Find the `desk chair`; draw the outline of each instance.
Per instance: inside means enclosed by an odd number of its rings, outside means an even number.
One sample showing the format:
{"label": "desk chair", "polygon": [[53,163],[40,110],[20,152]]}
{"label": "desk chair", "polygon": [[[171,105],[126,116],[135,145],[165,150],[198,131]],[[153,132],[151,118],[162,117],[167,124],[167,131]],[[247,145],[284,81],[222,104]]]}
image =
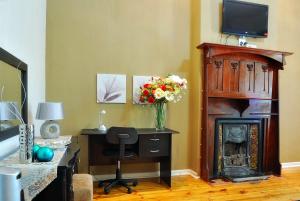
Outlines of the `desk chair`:
{"label": "desk chair", "polygon": [[138,141],[138,137],[136,129],[132,128],[124,127],[111,127],[108,131],[106,135],[106,140],[111,144],[119,144],[119,149],[110,149],[104,150],[103,154],[107,156],[116,156],[117,158],[116,178],[102,181],[99,182],[99,186],[101,187],[105,184],[103,183],[108,183],[104,188],[104,193],[107,194],[109,193],[112,187],[117,186],[123,186],[127,188],[129,195],[132,191],[131,187],[129,187],[129,183],[131,183],[134,187],[138,183],[136,179],[122,179],[122,176],[120,168],[120,161],[126,158],[129,158],[136,157],[136,155],[133,151],[127,150],[125,149],[125,145],[130,144],[134,144]]}

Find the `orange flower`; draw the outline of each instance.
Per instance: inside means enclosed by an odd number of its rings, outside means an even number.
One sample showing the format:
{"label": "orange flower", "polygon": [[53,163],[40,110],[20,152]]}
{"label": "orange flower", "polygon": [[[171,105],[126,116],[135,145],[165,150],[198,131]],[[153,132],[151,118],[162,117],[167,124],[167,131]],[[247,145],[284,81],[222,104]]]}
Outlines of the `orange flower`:
{"label": "orange flower", "polygon": [[151,88],[151,84],[146,83],[145,85],[144,83],[144,88]]}
{"label": "orange flower", "polygon": [[145,100],[146,99],[142,96],[140,96],[139,100],[140,102],[144,102]]}

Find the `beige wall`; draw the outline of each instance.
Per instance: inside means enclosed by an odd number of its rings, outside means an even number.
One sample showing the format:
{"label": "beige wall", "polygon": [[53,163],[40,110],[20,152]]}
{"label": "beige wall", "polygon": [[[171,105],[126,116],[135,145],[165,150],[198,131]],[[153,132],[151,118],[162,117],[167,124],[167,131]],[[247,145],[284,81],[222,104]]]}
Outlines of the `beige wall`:
{"label": "beige wall", "polygon": [[[172,169],[184,169],[189,168],[198,172],[200,157],[199,150],[200,110],[201,100],[200,95],[202,70],[200,53],[195,47],[202,42],[224,43],[225,35],[221,41],[220,27],[221,0],[129,0],[125,1],[115,0],[106,1],[102,0],[93,0],[89,1],[79,0],[50,0],[47,5],[47,56],[46,61],[47,69],[46,76],[47,101],[64,101],[66,116],[62,122],[63,134],[78,135],[82,128],[92,128],[97,127],[99,109],[107,110],[106,121],[108,126],[115,125],[124,125],[140,127],[153,127],[153,115],[148,108],[131,104],[132,75],[164,75],[168,73],[175,73],[187,78],[189,82],[189,92],[179,104],[169,104],[167,126],[181,132],[174,137]],[[300,2],[296,0],[281,1],[277,0],[254,0],[250,2],[264,3],[270,5],[269,24],[269,37],[265,39],[249,39],[259,47],[297,52],[287,60],[288,64],[280,76],[281,86],[280,104],[281,110],[281,162],[300,161],[299,150],[296,143],[300,137],[298,133],[300,123],[296,116],[299,110],[297,103],[300,99],[299,85],[296,77],[299,73],[297,53],[300,49],[299,40],[293,42],[300,30],[297,26],[297,20],[300,16],[299,10]],[[122,73],[127,75],[127,104],[96,104],[96,73]],[[82,170],[86,170],[86,142],[84,138],[80,138],[82,145]],[[154,166],[136,166],[137,169],[150,170]],[[230,37],[227,44],[236,44],[236,38]]]}
{"label": "beige wall", "polygon": [[189,144],[188,146],[190,155],[189,156],[189,166],[187,167],[199,173],[200,169],[200,126],[201,104],[201,100],[202,80],[202,70],[200,67],[200,59],[202,54],[196,47],[200,44],[201,22],[202,17],[200,12],[202,4],[200,0],[191,0],[191,44],[190,48],[191,56],[191,64],[190,68],[191,73],[190,78],[190,84],[189,91],[190,89],[189,113],[191,121],[189,123]]}
{"label": "beige wall", "polygon": [[299,65],[300,61],[299,52],[300,54],[300,42],[299,38],[300,30],[299,24],[300,12],[300,2],[296,0],[291,0],[287,2],[281,0],[278,7],[283,11],[279,20],[280,24],[279,39],[279,49],[287,50],[295,53],[293,55],[287,58],[287,64],[284,71],[280,75],[280,110],[281,114],[280,121],[280,133],[281,131],[280,150],[281,162],[285,162],[300,161],[300,148],[299,144],[300,138],[300,120],[299,116],[300,110],[300,83],[299,79],[300,71]]}
{"label": "beige wall", "polygon": [[[129,0],[125,1],[115,0],[93,0],[89,1],[81,0],[50,0],[47,5],[47,80],[47,101],[64,101],[66,117],[62,122],[63,134],[78,135],[82,128],[94,128],[98,126],[98,114],[100,109],[104,109],[108,112],[105,118],[107,126],[118,125],[141,127],[153,127],[153,115],[150,108],[132,104],[132,75],[166,75],[170,73],[178,74],[189,79],[190,73],[190,5],[189,1],[175,0],[154,1],[144,0]],[[189,132],[189,94],[188,92],[180,103],[168,105],[167,126],[181,133],[174,136],[173,151],[174,158],[172,166],[175,169],[183,169],[189,166],[188,156]],[[96,77],[97,73],[119,73],[127,75],[127,104],[96,104]],[[83,164],[87,145],[83,143]]]}

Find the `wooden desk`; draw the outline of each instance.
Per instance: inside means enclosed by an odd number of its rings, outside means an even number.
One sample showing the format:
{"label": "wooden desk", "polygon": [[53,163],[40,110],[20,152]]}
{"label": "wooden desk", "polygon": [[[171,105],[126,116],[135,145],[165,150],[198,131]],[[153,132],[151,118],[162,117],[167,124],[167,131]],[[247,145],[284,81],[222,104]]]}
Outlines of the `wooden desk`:
{"label": "wooden desk", "polygon": [[[129,146],[137,153],[138,157],[133,160],[123,160],[122,163],[129,163],[152,162],[160,162],[160,178],[171,188],[171,165],[172,135],[179,132],[170,129],[166,129],[162,131],[158,131],[154,128],[142,128],[137,130],[138,134],[138,143],[131,145],[125,145]],[[102,132],[97,129],[83,129],[80,134],[88,136],[88,171],[90,172],[90,166],[107,165],[112,165],[116,164],[115,158],[102,155],[104,149],[108,148],[112,148],[114,146],[118,147],[118,145],[114,145],[107,143],[105,136],[107,132]]]}
{"label": "wooden desk", "polygon": [[57,178],[50,183],[46,188],[33,199],[33,201],[73,201],[72,175],[78,172],[78,167],[80,147],[79,146],[75,141],[73,136],[72,140],[73,142],[69,145],[68,146],[66,151],[58,166],[57,171]]}

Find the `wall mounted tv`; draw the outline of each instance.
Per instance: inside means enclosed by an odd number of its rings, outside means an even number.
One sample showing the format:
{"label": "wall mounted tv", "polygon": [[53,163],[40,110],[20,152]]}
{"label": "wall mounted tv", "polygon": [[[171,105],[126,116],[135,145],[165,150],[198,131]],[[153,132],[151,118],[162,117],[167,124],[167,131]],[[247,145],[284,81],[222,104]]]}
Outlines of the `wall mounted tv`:
{"label": "wall mounted tv", "polygon": [[223,5],[222,28],[222,32],[226,34],[245,36],[254,37],[268,37],[268,6],[266,5],[259,4],[240,1],[232,0],[223,0]]}

